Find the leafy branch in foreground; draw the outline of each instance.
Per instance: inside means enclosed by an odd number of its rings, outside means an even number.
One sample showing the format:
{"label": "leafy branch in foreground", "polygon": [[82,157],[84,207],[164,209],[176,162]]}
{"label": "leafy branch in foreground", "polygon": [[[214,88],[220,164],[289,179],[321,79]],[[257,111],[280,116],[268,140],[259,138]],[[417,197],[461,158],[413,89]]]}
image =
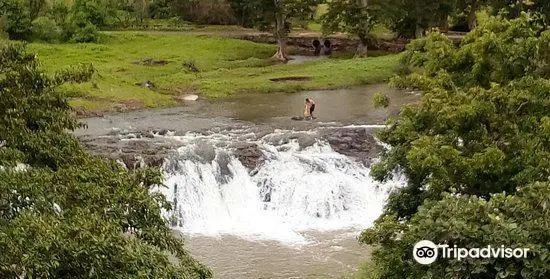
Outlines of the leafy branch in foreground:
{"label": "leafy branch in foreground", "polygon": [[26,53],[23,46],[16,44],[1,44],[0,52],[0,116],[0,164],[0,278],[206,278],[212,276],[208,269],[190,257],[183,247],[183,239],[172,232],[161,212],[170,209],[170,205],[161,194],[151,194],[151,187],[162,183],[161,170],[151,168],[128,170],[114,162],[89,155],[75,138],[66,130],[73,130],[78,126],[65,99],[56,90],[57,86],[66,81],[82,82],[90,77],[94,70],[87,65],[78,71],[67,71],[50,78],[40,71],[35,57]]}
{"label": "leafy branch in foreground", "polygon": [[[544,31],[530,15],[524,14],[518,18],[510,20],[500,17],[480,18],[478,28],[466,37],[458,48],[444,36],[436,32],[411,43],[404,57],[409,66],[419,67],[421,72],[404,77],[396,77],[392,82],[403,87],[421,88],[423,92],[420,104],[404,106],[398,118],[391,120],[388,128],[379,133],[379,139],[393,147],[382,161],[373,167],[372,175],[379,180],[388,179],[396,169],[405,172],[408,178],[407,186],[391,194],[383,215],[372,228],[363,233],[361,241],[377,246],[373,259],[383,278],[547,278],[550,274],[548,206],[550,167],[550,82],[547,78],[550,31]],[[428,267],[413,262],[412,253],[413,244],[423,239],[466,248],[486,245],[531,248],[535,253],[526,259],[440,260]]]}

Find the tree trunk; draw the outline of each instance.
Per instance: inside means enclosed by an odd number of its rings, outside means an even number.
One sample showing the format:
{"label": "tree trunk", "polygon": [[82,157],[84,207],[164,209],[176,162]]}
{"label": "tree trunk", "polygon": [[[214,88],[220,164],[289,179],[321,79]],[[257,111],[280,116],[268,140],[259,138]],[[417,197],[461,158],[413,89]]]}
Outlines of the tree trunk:
{"label": "tree trunk", "polygon": [[355,55],[356,58],[363,58],[367,57],[368,51],[368,44],[364,42],[361,42],[358,46]]}
{"label": "tree trunk", "polygon": [[276,28],[275,33],[277,40],[277,51],[273,57],[278,60],[286,62],[286,61],[290,60],[287,50],[287,33],[285,21],[285,17],[283,11],[284,6],[283,0],[274,0],[276,7]]}
{"label": "tree trunk", "polygon": [[475,28],[477,23],[476,20],[477,4],[477,0],[472,0],[470,7],[470,10],[468,16],[468,27],[469,31],[471,31]]}
{"label": "tree trunk", "polygon": [[415,28],[415,38],[421,38],[423,36],[424,30],[421,26],[417,24]]}
{"label": "tree trunk", "polygon": [[440,31],[446,33],[450,30],[449,21],[448,22],[448,17],[444,17],[446,18],[443,18],[440,26]]}
{"label": "tree trunk", "polygon": [[273,57],[275,59],[285,62],[289,60],[290,60],[287,49],[287,42],[286,38],[278,38],[277,41],[278,47],[277,45],[277,50]]}

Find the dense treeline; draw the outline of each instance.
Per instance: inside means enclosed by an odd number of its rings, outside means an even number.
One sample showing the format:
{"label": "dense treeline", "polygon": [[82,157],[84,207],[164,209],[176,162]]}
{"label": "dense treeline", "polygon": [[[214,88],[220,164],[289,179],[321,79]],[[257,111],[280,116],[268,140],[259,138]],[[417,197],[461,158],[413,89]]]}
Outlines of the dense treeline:
{"label": "dense treeline", "polygon": [[546,19],[550,14],[550,2],[543,0],[522,1],[498,0],[388,0],[334,0],[330,1],[316,0],[303,1],[287,0],[272,1],[267,0],[104,0],[0,0],[0,32],[11,39],[24,40],[93,42],[97,40],[99,29],[147,27],[150,20],[161,19],[170,19],[169,24],[176,26],[183,21],[200,24],[235,24],[267,30],[277,30],[277,14],[284,16],[284,23],[286,30],[290,28],[291,19],[312,20],[317,5],[327,3],[329,7],[324,23],[327,32],[344,30],[358,36],[364,43],[374,24],[385,24],[400,37],[411,38],[420,37],[431,28],[436,27],[446,30],[450,28],[461,31],[472,30],[475,26],[475,14],[483,9],[494,15],[500,13],[509,18],[517,17],[522,11],[540,13],[541,22],[546,25]]}
{"label": "dense treeline", "polygon": [[[508,19],[504,16],[491,17],[480,13],[477,29],[466,36],[458,48],[445,36],[436,32],[410,43],[404,57],[405,64],[421,69],[410,76],[394,78],[395,86],[421,89],[423,93],[420,104],[404,106],[401,112],[379,136],[382,141],[393,146],[386,157],[373,168],[373,175],[380,180],[388,179],[395,170],[406,172],[409,185],[392,194],[383,214],[372,228],[363,233],[361,241],[378,247],[373,254],[374,268],[380,278],[550,278],[550,101],[550,34],[537,17],[522,13],[517,19]],[[426,266],[416,263],[412,253],[414,244],[422,239],[464,248],[500,247],[529,248],[532,253],[526,258],[454,259],[439,259],[433,264]]]}

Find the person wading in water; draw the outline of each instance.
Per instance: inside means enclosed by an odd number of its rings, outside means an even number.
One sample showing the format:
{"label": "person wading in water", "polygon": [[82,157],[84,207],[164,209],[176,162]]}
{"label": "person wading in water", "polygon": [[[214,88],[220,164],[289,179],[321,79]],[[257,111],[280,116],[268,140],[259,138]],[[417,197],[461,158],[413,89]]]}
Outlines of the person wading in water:
{"label": "person wading in water", "polygon": [[315,109],[315,104],[314,100],[310,98],[306,98],[306,100],[304,112],[304,117],[307,119],[311,118],[315,119],[317,117],[314,117],[313,113]]}

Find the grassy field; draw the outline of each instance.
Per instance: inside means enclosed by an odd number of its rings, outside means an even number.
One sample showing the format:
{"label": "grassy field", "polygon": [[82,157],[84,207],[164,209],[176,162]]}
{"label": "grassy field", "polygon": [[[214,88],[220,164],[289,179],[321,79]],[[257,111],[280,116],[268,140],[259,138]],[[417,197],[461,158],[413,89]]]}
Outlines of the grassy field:
{"label": "grassy field", "polygon": [[[117,111],[147,107],[159,107],[175,105],[182,95],[194,93],[210,98],[226,97],[243,92],[268,93],[278,91],[293,92],[303,90],[336,88],[364,84],[384,82],[392,75],[399,59],[397,55],[384,56],[362,59],[328,59],[293,65],[276,64],[270,58],[275,50],[275,46],[227,38],[193,35],[182,33],[126,32],[105,32],[100,44],[49,44],[35,43],[29,44],[29,50],[36,53],[44,69],[50,73],[81,63],[92,63],[98,71],[92,81],[84,84],[65,86],[63,89],[70,98],[72,106],[95,112]],[[272,82],[270,78],[307,77],[307,81]],[[150,81],[156,86],[151,89],[139,85],[146,81]],[[152,59],[159,65],[149,65],[146,59]]]}

